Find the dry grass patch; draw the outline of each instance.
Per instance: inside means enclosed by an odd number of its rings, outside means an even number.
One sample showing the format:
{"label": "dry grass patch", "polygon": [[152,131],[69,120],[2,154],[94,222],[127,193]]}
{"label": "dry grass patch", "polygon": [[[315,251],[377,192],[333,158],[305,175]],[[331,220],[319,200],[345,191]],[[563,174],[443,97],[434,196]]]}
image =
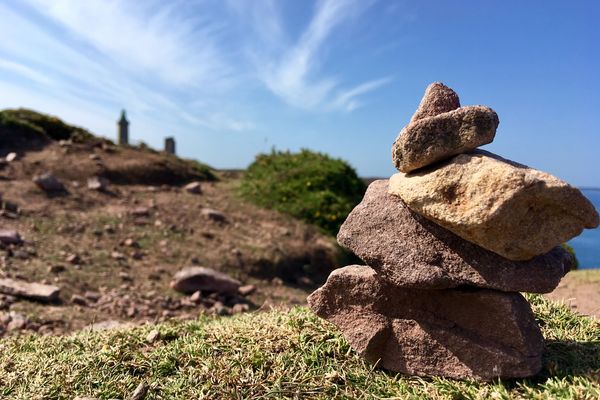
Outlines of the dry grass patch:
{"label": "dry grass patch", "polygon": [[[243,398],[247,399],[284,398],[408,398],[453,399],[564,398],[591,399],[600,397],[600,321],[578,316],[564,307],[551,303],[540,296],[529,296],[547,340],[547,348],[543,371],[535,378],[492,382],[488,384],[437,378],[425,379],[398,375],[371,367],[353,352],[335,327],[317,317],[304,307],[285,312],[278,311],[248,314],[230,318],[202,318],[193,322],[171,323],[127,330],[100,332],[83,332],[63,337],[31,336],[7,339],[0,342],[0,397],[22,399],[70,399],[77,395],[87,395],[102,398],[126,398],[142,380],[151,386],[149,398],[187,399],[192,398]],[[150,329],[160,329],[162,339],[149,345],[145,339]]]}

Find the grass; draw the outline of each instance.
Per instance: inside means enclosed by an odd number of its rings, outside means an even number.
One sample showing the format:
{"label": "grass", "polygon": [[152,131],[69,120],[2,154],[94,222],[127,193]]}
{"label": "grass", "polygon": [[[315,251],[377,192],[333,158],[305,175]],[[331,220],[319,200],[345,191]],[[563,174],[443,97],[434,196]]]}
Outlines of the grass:
{"label": "grass", "polygon": [[[150,385],[149,399],[232,398],[266,399],[293,398],[349,399],[406,398],[454,399],[563,398],[591,399],[600,397],[600,321],[578,316],[562,306],[551,303],[539,296],[529,296],[547,341],[544,370],[535,378],[492,382],[488,384],[439,378],[428,379],[402,376],[373,368],[354,353],[336,329],[304,308],[297,308],[287,312],[280,311],[246,314],[229,318],[214,318],[204,317],[192,322],[178,322],[132,329],[100,332],[83,332],[63,337],[29,336],[0,340],[0,397],[20,399],[67,399],[86,395],[101,398],[127,398],[141,381]],[[145,339],[149,331],[155,328],[160,330],[162,339],[152,344],[147,343]]]}
{"label": "grass", "polygon": [[0,126],[12,127],[54,140],[72,140],[78,142],[90,141],[95,137],[85,129],[67,124],[58,118],[53,116],[44,114],[31,110],[23,108],[17,109],[9,109],[0,111]]}

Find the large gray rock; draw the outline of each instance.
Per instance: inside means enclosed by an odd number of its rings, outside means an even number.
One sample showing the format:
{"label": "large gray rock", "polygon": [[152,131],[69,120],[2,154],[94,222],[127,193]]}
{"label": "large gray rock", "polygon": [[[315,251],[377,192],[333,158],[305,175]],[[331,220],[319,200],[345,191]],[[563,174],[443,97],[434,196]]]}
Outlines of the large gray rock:
{"label": "large gray rock", "polygon": [[397,169],[403,172],[409,172],[427,166],[431,164],[471,150],[493,141],[499,121],[497,114],[490,107],[478,106],[466,106],[434,116],[417,120],[402,129],[392,148],[392,158]]}
{"label": "large gray rock", "polygon": [[6,278],[0,278],[0,293],[7,294],[13,296],[26,298],[43,302],[53,302],[59,300],[60,288],[52,285],[47,285],[39,283],[31,283],[23,281]]}
{"label": "large gray rock", "polygon": [[241,283],[228,275],[210,268],[197,266],[192,266],[183,269],[176,273],[170,284],[171,288],[180,292],[191,294],[197,291],[207,291],[233,295],[237,293]]}
{"label": "large gray rock", "polygon": [[403,200],[410,209],[443,226],[463,238],[511,260],[527,260],[549,251],[554,247],[580,234],[584,228],[596,228],[600,222],[599,215],[593,206],[578,189],[551,175],[510,161],[485,151],[477,151],[467,154],[461,154],[433,168],[408,174],[398,173],[391,177],[389,191]]}
{"label": "large gray rock", "polygon": [[308,299],[309,304],[316,314],[338,326],[353,349],[370,361],[392,371],[423,376],[442,376],[459,379],[470,378],[485,380],[531,376],[540,371],[543,346],[543,338],[527,301],[519,293],[505,293],[486,289],[448,290],[421,290],[397,288],[382,279],[368,266],[348,266],[332,272],[325,285],[310,295]]}
{"label": "large gray rock", "polygon": [[419,288],[449,288],[467,285],[501,290],[546,293],[553,290],[564,275],[573,265],[573,259],[563,248],[557,247],[545,254],[528,261],[512,261],[467,241],[410,210],[399,197],[388,194],[388,180],[377,180],[369,186],[362,201],[350,214],[340,229],[337,237],[339,244],[353,252],[396,286]]}

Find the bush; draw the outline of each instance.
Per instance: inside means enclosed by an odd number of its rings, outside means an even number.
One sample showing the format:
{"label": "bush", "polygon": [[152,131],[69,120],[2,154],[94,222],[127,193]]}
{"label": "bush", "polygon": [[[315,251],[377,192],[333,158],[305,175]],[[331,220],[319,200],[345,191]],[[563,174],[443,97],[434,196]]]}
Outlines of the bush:
{"label": "bush", "polygon": [[569,244],[565,243],[563,243],[562,246],[564,249],[570,253],[574,260],[574,268],[573,266],[572,270],[577,270],[579,266],[579,262],[576,256],[574,249]]}
{"label": "bush", "polygon": [[348,214],[361,199],[366,188],[364,183],[357,175],[354,169],[342,160],[332,158],[325,154],[304,149],[297,153],[272,150],[271,154],[260,154],[248,168],[244,176],[240,189],[242,195],[260,206],[283,212],[318,226],[328,233],[335,235]]}
{"label": "bush", "polygon": [[20,108],[18,109],[9,109],[0,111],[0,126],[18,128],[24,131],[29,131],[52,140],[72,140],[76,142],[82,142],[93,139],[93,135],[84,129],[64,123],[59,118],[37,112],[29,109]]}

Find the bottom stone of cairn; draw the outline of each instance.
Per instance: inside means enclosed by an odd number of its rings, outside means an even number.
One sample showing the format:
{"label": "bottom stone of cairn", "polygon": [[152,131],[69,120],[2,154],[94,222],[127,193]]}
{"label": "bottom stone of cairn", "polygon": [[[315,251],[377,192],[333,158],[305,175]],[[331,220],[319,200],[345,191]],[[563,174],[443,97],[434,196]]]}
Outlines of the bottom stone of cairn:
{"label": "bottom stone of cairn", "polygon": [[370,267],[354,265],[338,269],[332,272],[325,285],[309,296],[308,303],[316,314],[338,326],[351,346],[366,359],[392,371],[421,376],[443,376],[453,378],[473,378],[483,380],[524,377],[534,375],[541,369],[543,338],[528,302],[518,293],[475,288],[431,290],[411,289],[397,287],[384,280]]}

